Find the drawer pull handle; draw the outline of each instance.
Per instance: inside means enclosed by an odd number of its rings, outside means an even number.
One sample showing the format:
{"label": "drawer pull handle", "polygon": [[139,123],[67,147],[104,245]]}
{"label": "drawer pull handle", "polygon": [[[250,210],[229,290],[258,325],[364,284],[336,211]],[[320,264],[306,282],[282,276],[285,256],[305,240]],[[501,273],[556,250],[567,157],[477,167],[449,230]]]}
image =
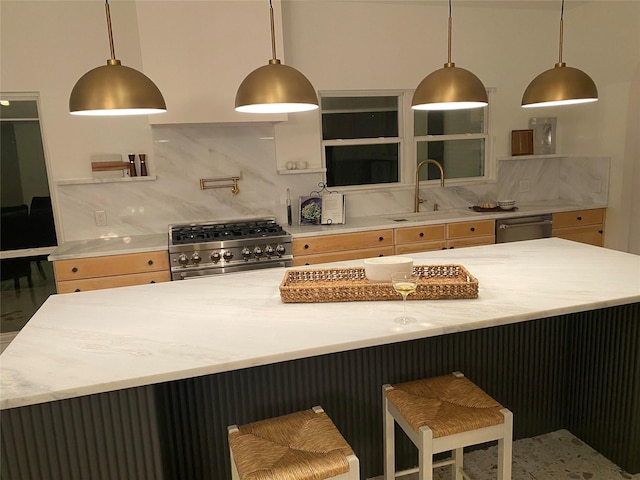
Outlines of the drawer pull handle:
{"label": "drawer pull handle", "polygon": [[150,260],[147,262],[149,266],[153,265],[154,261],[153,263],[153,260]]}
{"label": "drawer pull handle", "polygon": [[577,218],[578,221],[581,221],[582,219],[581,215],[580,217],[579,215]]}
{"label": "drawer pull handle", "polygon": [[384,237],[380,236],[379,239],[379,241],[383,241],[384,239]]}
{"label": "drawer pull handle", "polygon": [[73,291],[75,292],[79,292],[82,291],[78,288],[77,288]]}
{"label": "drawer pull handle", "polygon": [[475,230],[475,227],[471,227],[470,230],[472,232],[476,231]]}
{"label": "drawer pull handle", "polygon": [[74,267],[70,270],[74,273],[76,273],[78,271],[77,267]]}
{"label": "drawer pull handle", "polygon": [[379,257],[384,257],[384,254],[379,254]]}
{"label": "drawer pull handle", "polygon": [[304,249],[308,249],[309,247],[308,243],[307,245],[306,243],[304,246]]}
{"label": "drawer pull handle", "polygon": [[150,283],[152,284],[156,283],[155,280],[151,280]]}
{"label": "drawer pull handle", "polygon": [[603,234],[603,230],[598,230],[598,232],[599,234]]}
{"label": "drawer pull handle", "polygon": [[456,247],[452,246],[448,248],[453,249]]}
{"label": "drawer pull handle", "polygon": [[420,232],[419,235],[420,237],[424,237],[424,233],[422,232]]}

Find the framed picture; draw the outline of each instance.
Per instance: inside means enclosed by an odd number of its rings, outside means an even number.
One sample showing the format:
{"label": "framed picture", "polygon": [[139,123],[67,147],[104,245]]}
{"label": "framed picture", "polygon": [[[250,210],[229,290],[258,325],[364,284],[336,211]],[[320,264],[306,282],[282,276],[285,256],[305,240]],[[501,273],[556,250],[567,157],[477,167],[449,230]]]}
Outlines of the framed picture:
{"label": "framed picture", "polygon": [[322,218],[322,196],[301,196],[299,204],[299,225],[320,225]]}

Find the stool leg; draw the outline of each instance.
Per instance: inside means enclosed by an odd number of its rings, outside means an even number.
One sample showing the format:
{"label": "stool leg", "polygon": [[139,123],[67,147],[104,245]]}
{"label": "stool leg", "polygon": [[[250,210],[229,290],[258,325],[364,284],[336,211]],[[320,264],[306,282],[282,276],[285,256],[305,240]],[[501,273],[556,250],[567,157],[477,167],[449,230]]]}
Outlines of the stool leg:
{"label": "stool leg", "polygon": [[419,473],[418,480],[433,480],[433,432],[426,426],[420,428],[419,435],[418,456],[419,454]]}
{"label": "stool leg", "polygon": [[395,450],[394,427],[394,419],[389,411],[388,400],[385,393],[387,390],[393,388],[389,385],[383,385],[382,389],[384,417],[383,422],[384,450],[384,480],[394,480],[395,476]]}
{"label": "stool leg", "polygon": [[[229,449],[230,458],[231,470],[231,476],[232,480],[239,480],[239,473],[238,473],[233,454],[233,453],[230,446]],[[231,425],[227,427],[228,429],[228,433],[238,431],[238,429],[237,425]]]}
{"label": "stool leg", "polygon": [[462,474],[463,468],[463,448],[459,448],[452,451],[452,457],[454,461],[452,468],[453,468],[452,477],[453,480],[464,480],[463,473]]}
{"label": "stool leg", "polygon": [[504,437],[498,440],[498,480],[511,480],[512,470],[512,430],[513,422],[512,413],[507,409],[502,409],[501,412],[504,417]]}

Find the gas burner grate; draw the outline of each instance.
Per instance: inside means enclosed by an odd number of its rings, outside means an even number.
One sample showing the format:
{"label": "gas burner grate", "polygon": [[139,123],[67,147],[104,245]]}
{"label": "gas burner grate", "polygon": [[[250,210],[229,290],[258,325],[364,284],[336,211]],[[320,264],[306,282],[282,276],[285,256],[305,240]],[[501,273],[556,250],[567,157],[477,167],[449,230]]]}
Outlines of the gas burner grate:
{"label": "gas burner grate", "polygon": [[209,242],[244,239],[261,238],[285,235],[289,235],[280,225],[271,220],[243,221],[220,223],[209,223],[182,225],[175,225],[171,227],[171,241],[173,245],[184,245]]}

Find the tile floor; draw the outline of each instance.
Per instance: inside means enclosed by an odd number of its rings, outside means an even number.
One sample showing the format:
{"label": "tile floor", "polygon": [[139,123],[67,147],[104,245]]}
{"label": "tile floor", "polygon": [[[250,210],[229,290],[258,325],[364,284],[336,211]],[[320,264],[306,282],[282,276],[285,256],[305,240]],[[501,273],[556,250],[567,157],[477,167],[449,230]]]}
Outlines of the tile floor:
{"label": "tile floor", "polygon": [[[513,463],[512,480],[545,480],[549,479],[586,480],[640,480],[640,474],[631,475],[623,471],[610,461],[566,430],[561,430],[532,438],[517,440],[513,446]],[[464,456],[465,470],[473,480],[494,480],[496,476],[495,470],[496,446],[470,452]],[[434,471],[434,480],[450,480],[450,467],[442,467]],[[417,480],[417,473],[400,477],[404,480]],[[381,476],[374,480],[381,480]]]}

